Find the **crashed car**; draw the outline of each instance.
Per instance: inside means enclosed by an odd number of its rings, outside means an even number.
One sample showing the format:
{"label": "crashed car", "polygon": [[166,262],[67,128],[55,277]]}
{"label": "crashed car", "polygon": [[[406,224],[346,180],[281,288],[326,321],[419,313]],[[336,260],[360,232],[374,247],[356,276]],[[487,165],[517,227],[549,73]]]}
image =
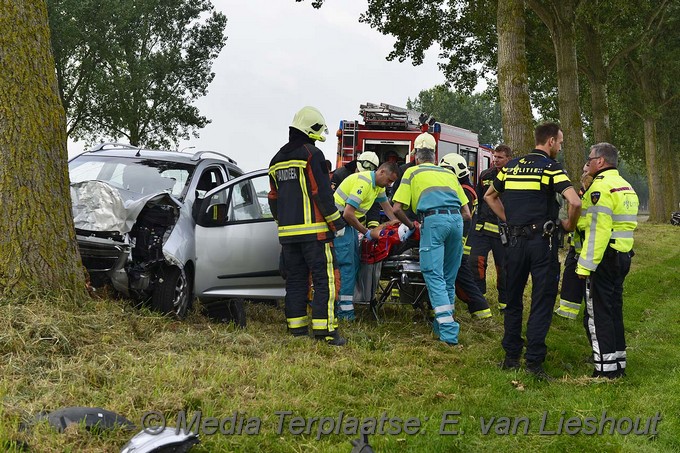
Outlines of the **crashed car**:
{"label": "crashed car", "polygon": [[81,258],[90,275],[91,284],[96,287],[108,284],[126,296],[150,302],[151,308],[183,318],[195,297],[208,300],[223,299],[278,299],[284,297],[285,289],[278,267],[280,250],[275,222],[268,208],[266,194],[270,188],[266,169],[244,175],[231,158],[211,151],[187,153],[142,149],[108,142],[69,160],[73,217]]}

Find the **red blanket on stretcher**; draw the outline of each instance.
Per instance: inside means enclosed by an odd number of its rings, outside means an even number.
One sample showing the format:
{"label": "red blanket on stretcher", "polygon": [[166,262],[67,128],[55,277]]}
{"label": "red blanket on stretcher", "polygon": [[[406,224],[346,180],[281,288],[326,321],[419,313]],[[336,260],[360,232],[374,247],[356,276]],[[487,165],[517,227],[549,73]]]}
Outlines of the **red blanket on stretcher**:
{"label": "red blanket on stretcher", "polygon": [[[383,228],[380,233],[380,238],[376,240],[362,240],[361,245],[361,262],[371,264],[379,262],[383,260],[389,256],[392,247],[401,243],[398,232],[399,225],[390,225]],[[410,238],[418,240],[420,236],[420,231],[417,229]]]}

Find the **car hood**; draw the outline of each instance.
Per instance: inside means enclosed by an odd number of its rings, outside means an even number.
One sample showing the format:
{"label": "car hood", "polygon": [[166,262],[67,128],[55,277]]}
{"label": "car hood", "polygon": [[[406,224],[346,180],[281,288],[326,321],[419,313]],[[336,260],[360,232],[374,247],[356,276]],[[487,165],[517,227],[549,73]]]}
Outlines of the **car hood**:
{"label": "car hood", "polygon": [[180,207],[182,203],[166,192],[158,192],[150,194],[140,194],[116,188],[105,182],[93,180],[70,184],[72,204],[72,210],[75,228],[89,231],[110,232],[115,231],[122,234],[130,231],[143,208],[148,204],[169,204]]}

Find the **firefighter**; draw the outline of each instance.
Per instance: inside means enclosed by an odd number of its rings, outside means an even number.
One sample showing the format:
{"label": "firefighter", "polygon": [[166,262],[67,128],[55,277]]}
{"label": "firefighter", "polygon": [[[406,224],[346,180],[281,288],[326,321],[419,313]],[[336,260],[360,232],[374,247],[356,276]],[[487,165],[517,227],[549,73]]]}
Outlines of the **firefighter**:
{"label": "firefighter", "polygon": [[[463,250],[463,218],[470,220],[471,216],[467,206],[468,200],[455,175],[449,171],[434,164],[435,142],[434,138],[423,140],[416,152],[416,166],[407,169],[393,198],[395,216],[411,230],[420,227],[420,267],[428,290],[430,301],[435,313],[433,329],[440,341],[450,345],[458,344],[459,325],[453,318],[455,303],[455,280],[461,262]],[[403,211],[410,207],[418,215],[420,222],[411,220]]]}
{"label": "firefighter", "polygon": [[483,197],[501,168],[506,165],[512,155],[512,151],[509,146],[502,144],[497,146],[493,152],[493,166],[481,173],[476,187],[476,191],[479,202],[477,207],[476,214],[473,219],[473,228],[468,238],[470,249],[470,256],[469,265],[476,283],[482,294],[486,294],[486,276],[489,252],[493,252],[493,258],[496,271],[496,285],[498,292],[498,309],[503,310],[506,306],[506,283],[504,263],[505,255],[505,249],[501,243],[498,227],[498,218],[485,202]]}
{"label": "firefighter", "polygon": [[[569,240],[570,246],[565,259],[565,265],[562,278],[562,283],[560,291],[559,306],[554,313],[560,317],[572,320],[576,319],[580,310],[581,304],[585,296],[585,281],[577,276],[576,269],[579,254],[581,250],[582,242],[582,238],[577,230],[569,234]],[[592,178],[588,173],[588,164],[583,166],[583,173],[581,177],[581,188],[578,193],[581,198],[592,182]]]}
{"label": "firefighter", "polygon": [[334,245],[341,278],[340,294],[337,309],[337,317],[340,319],[355,320],[353,301],[357,276],[360,266],[359,235],[368,240],[379,238],[379,230],[366,227],[360,219],[364,219],[368,211],[376,202],[380,204],[388,218],[396,220],[389,202],[385,194],[385,187],[394,182],[397,177],[398,168],[396,163],[383,163],[376,171],[366,171],[352,174],[346,178],[335,191],[334,200],[337,208],[348,225],[345,235],[335,238]]}
{"label": "firefighter", "polygon": [[307,315],[307,301],[308,277],[311,272],[314,289],[312,304],[312,331],[315,338],[331,345],[343,346],[346,341],[335,328],[334,305],[337,281],[332,240],[344,234],[346,223],[335,206],[328,176],[323,152],[314,145],[316,140],[324,141],[327,130],[324,118],[316,108],[307,106],[296,113],[289,129],[289,140],[271,160],[269,169],[270,187],[268,198],[272,214],[278,225],[278,234],[282,249],[282,257],[287,272],[286,281],[285,311],[289,332],[295,336],[308,336],[309,319]]}
{"label": "firefighter", "polygon": [[[561,148],[564,133],[556,123],[544,123],[535,128],[535,149],[528,155],[510,160],[499,172],[485,195],[485,201],[503,223],[507,221],[507,232],[508,246],[506,250],[507,304],[504,315],[504,334],[502,345],[505,351],[505,358],[501,365],[502,369],[519,369],[520,359],[525,343],[522,337],[523,292],[530,272],[532,279],[532,289],[531,304],[526,333],[526,370],[539,379],[551,379],[542,367],[547,351],[545,340],[551,321],[558,290],[560,266],[558,256],[556,225],[560,208],[555,194],[561,194],[569,203],[567,219],[560,221],[565,231],[573,231],[580,214],[581,202],[562,166],[555,159]],[[502,238],[506,236],[505,225],[500,225]]]}
{"label": "firefighter", "polygon": [[336,190],[345,178],[354,173],[364,171],[376,171],[379,165],[379,158],[374,152],[368,151],[364,151],[357,159],[350,162],[339,168],[334,172],[331,178],[331,186],[333,190]]}
{"label": "firefighter", "polygon": [[612,379],[624,376],[626,369],[626,346],[623,319],[623,283],[630,269],[634,241],[633,234],[636,227],[639,200],[631,185],[621,177],[617,169],[619,151],[610,143],[600,143],[591,147],[588,159],[588,172],[594,179],[584,196],[583,208],[586,214],[578,221],[578,229],[583,232],[583,245],[579,255],[576,273],[581,278],[586,280],[586,309],[584,317],[584,326],[593,350],[594,366],[593,377],[604,377]]}
{"label": "firefighter", "polygon": [[[472,222],[464,219],[463,226],[463,253],[460,267],[457,275],[455,284],[456,294],[458,298],[465,302],[471,315],[479,319],[483,319],[490,318],[492,315],[487,301],[481,292],[474,280],[469,266],[468,259],[470,252],[470,247],[466,243]],[[439,166],[450,170],[455,174],[469,201],[468,206],[473,217],[477,203],[477,195],[471,184],[469,177],[469,170],[465,158],[459,154],[455,153],[450,153],[441,158]]]}

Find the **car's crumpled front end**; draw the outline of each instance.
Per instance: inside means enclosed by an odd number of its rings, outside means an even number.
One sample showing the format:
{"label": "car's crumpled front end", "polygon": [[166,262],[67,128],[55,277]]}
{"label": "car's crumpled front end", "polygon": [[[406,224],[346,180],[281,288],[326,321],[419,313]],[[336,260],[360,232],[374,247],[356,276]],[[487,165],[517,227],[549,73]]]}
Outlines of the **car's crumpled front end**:
{"label": "car's crumpled front end", "polygon": [[126,295],[148,296],[161,266],[164,262],[163,246],[178,219],[180,202],[166,192],[160,192],[144,195],[116,188],[102,181],[85,181],[71,184],[72,208],[78,243],[82,260],[90,275],[92,286],[101,286],[110,281],[115,289]]}

